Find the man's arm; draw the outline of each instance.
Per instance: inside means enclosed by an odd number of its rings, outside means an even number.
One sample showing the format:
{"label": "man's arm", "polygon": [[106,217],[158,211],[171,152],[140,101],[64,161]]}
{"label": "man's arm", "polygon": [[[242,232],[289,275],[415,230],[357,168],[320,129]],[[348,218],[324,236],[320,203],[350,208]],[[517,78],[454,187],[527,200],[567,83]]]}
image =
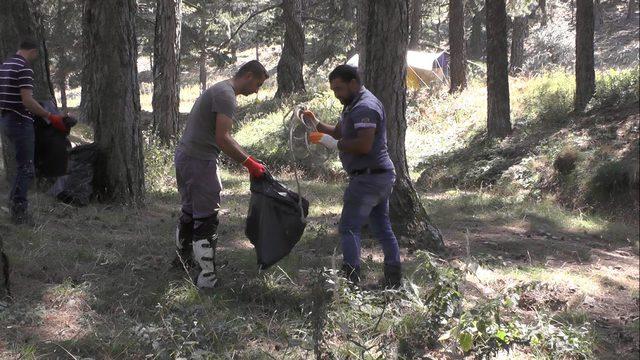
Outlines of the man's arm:
{"label": "man's arm", "polygon": [[50,113],[41,106],[33,97],[33,90],[30,88],[21,88],[20,91],[21,99],[24,106],[33,114],[44,119],[47,119]]}
{"label": "man's arm", "polygon": [[320,132],[329,135],[338,140],[342,137],[340,126],[336,125],[330,125],[322,122],[317,119],[314,113],[308,110],[305,110],[302,115],[307,118],[311,120],[315,125],[319,133]]}
{"label": "man's arm", "polygon": [[338,143],[338,149],[341,151],[357,155],[364,155],[368,154],[371,150],[374,142],[376,129],[374,128],[364,128],[358,130],[355,138],[351,139],[341,139]]}
{"label": "man's arm", "polygon": [[227,155],[238,163],[243,163],[249,156],[231,135],[232,123],[233,125],[232,119],[224,114],[218,113],[216,116],[216,142],[219,148]]}

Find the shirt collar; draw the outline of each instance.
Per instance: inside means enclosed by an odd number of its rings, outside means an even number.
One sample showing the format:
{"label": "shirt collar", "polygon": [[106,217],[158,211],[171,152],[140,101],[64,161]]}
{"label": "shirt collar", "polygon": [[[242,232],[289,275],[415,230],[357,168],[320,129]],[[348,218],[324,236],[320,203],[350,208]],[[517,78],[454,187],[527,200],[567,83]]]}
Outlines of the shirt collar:
{"label": "shirt collar", "polygon": [[363,95],[367,90],[364,86],[362,86],[359,92],[350,104],[346,105],[344,110],[347,111],[351,110],[361,99]]}

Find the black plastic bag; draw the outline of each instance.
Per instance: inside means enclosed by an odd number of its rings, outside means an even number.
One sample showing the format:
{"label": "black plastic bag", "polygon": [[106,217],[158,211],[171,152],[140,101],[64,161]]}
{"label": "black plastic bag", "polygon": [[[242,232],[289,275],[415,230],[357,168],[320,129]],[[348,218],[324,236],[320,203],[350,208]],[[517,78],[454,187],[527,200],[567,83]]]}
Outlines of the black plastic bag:
{"label": "black plastic bag", "polygon": [[[37,178],[50,178],[62,176],[66,174],[68,167],[69,150],[71,149],[71,143],[68,138],[68,134],[64,134],[53,127],[42,118],[34,116],[35,146],[34,160]],[[48,101],[41,104],[46,110],[54,114],[58,114],[58,110],[52,102]],[[69,130],[76,122],[67,124],[67,119],[72,119],[67,117],[65,120],[65,124]]]}
{"label": "black plastic bag", "polygon": [[301,197],[296,193],[288,189],[272,177],[268,172],[260,179],[252,178],[250,187],[251,193],[250,205],[247,218],[245,233],[247,237],[254,246],[257,254],[257,263],[261,269],[267,269],[289,254],[293,248],[301,238],[305,228],[309,204],[307,200]]}
{"label": "black plastic bag", "polygon": [[98,149],[96,144],[88,144],[78,146],[72,149],[70,153],[69,170],[67,175],[60,177],[52,187],[50,191],[51,195],[66,203],[81,206],[85,206],[89,204],[93,191],[94,166],[98,155]]}

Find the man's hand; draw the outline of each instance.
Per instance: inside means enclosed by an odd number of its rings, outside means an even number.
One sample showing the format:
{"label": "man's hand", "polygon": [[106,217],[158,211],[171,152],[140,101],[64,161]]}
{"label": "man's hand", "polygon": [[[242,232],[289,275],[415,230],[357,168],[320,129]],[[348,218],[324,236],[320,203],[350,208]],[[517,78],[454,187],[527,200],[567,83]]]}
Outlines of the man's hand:
{"label": "man's hand", "polygon": [[63,121],[64,117],[65,116],[59,115],[57,115],[49,113],[47,117],[47,118],[51,125],[52,126],[57,130],[64,134],[68,134],[68,130]]}
{"label": "man's hand", "polygon": [[315,127],[317,127],[319,123],[319,120],[318,120],[313,112],[309,110],[303,110],[302,113],[302,120],[306,122],[305,123],[308,121],[309,123]]}
{"label": "man's hand", "polygon": [[309,141],[314,144],[320,144],[324,146],[329,149],[337,149],[338,144],[338,140],[329,135],[318,132],[311,132],[309,135]]}
{"label": "man's hand", "polygon": [[253,158],[253,157],[250,156],[241,164],[247,168],[251,176],[256,178],[258,179],[265,175],[264,174],[266,170],[265,166],[260,163]]}

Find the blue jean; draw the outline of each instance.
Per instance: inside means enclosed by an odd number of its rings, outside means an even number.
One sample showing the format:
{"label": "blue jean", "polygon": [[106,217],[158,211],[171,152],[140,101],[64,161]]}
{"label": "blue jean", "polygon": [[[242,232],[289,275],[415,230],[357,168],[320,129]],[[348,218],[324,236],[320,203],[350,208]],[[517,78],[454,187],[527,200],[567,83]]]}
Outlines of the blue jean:
{"label": "blue jean", "polygon": [[381,244],[384,255],[384,264],[397,266],[401,263],[398,243],[392,229],[389,214],[389,200],[395,181],[395,175],[392,171],[387,173],[363,175],[352,177],[344,194],[344,203],[339,228],[343,253],[343,262],[355,268],[360,267],[361,241],[361,228],[369,219],[369,225],[373,234]]}
{"label": "blue jean", "polygon": [[34,163],[35,137],[33,121],[23,118],[16,114],[9,112],[4,115],[0,120],[5,137],[10,140],[14,148],[16,165],[16,174],[13,181],[9,197],[14,206],[21,207],[26,209],[28,205],[27,192],[35,173]]}

